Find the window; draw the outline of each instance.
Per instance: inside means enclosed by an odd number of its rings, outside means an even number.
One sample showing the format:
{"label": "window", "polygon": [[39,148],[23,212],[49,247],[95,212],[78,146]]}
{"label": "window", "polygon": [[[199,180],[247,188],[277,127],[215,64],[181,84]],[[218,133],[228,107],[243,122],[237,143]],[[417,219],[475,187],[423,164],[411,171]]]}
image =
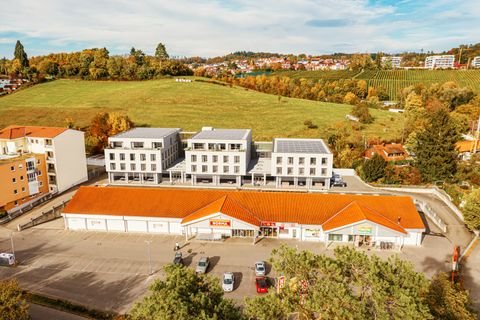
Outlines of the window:
{"label": "window", "polygon": [[191,172],[196,172],[196,165],[192,165],[191,168]]}
{"label": "window", "polygon": [[288,157],[288,164],[291,165],[294,163],[294,158],[292,157]]}
{"label": "window", "polygon": [[331,241],[343,241],[343,235],[339,234],[329,234],[328,236],[328,240]]}
{"label": "window", "polygon": [[23,164],[20,164],[18,165],[19,169],[23,169]]}
{"label": "window", "polygon": [[277,157],[276,160],[276,164],[282,164],[282,159],[284,158],[280,157]]}
{"label": "window", "polygon": [[208,171],[208,166],[206,165],[202,165],[202,172],[204,173]]}
{"label": "window", "polygon": [[327,163],[327,158],[322,158],[322,165],[328,164]]}
{"label": "window", "polygon": [[132,147],[135,148],[143,148],[144,144],[143,142],[132,142]]}
{"label": "window", "polygon": [[240,156],[235,156],[234,159],[235,164],[236,163],[240,163]]}
{"label": "window", "polygon": [[229,167],[228,166],[224,166],[223,168],[223,172],[225,173],[229,173]]}
{"label": "window", "polygon": [[133,171],[137,170],[136,169],[136,165],[134,164],[130,164],[130,169]]}
{"label": "window", "polygon": [[123,163],[121,163],[120,166],[120,170],[125,171],[126,169],[126,165]]}
{"label": "window", "polygon": [[152,145],[154,149],[157,149],[162,148],[162,142],[153,142]]}
{"label": "window", "polygon": [[326,168],[322,168],[321,173],[322,175],[326,175],[327,173],[327,169]]}
{"label": "window", "polygon": [[14,194],[17,194],[18,192],[17,188],[16,190],[15,188],[13,191]]}
{"label": "window", "polygon": [[293,168],[292,167],[288,167],[287,170],[287,174],[289,175],[293,175]]}
{"label": "window", "polygon": [[130,155],[130,161],[135,161],[135,155],[136,154],[132,153]]}
{"label": "window", "polygon": [[228,163],[229,161],[229,157],[227,156],[223,156],[223,161],[224,163]]}
{"label": "window", "polygon": [[156,171],[156,164],[151,164],[151,171]]}
{"label": "window", "polygon": [[14,201],[14,205],[17,206],[18,205],[18,201]]}
{"label": "window", "polygon": [[212,165],[212,170],[214,173],[218,172],[218,166],[214,165],[213,167]]}
{"label": "window", "polygon": [[124,161],[125,159],[125,154],[124,153],[120,153],[120,160]]}
{"label": "window", "polygon": [[277,167],[276,170],[277,175],[278,174],[282,174],[282,167]]}
{"label": "window", "polygon": [[316,158],[312,158],[314,157],[310,158],[310,165],[316,165]]}
{"label": "window", "polygon": [[146,164],[141,164],[141,171],[146,171]]}
{"label": "window", "polygon": [[140,154],[140,160],[142,161],[146,161],[146,154]]}
{"label": "window", "polygon": [[11,171],[15,171],[15,167],[13,166],[11,166]]}
{"label": "window", "polygon": [[204,163],[208,161],[207,155],[202,155],[202,162],[204,162]]}
{"label": "window", "polygon": [[110,170],[116,170],[116,164],[114,163],[110,163]]}
{"label": "window", "polygon": [[29,173],[27,174],[28,182],[32,182],[36,180],[36,178],[35,173]]}
{"label": "window", "polygon": [[39,185],[40,187],[43,186],[43,182],[41,181],[39,181]]}
{"label": "window", "polygon": [[240,167],[239,166],[235,166],[234,169],[234,173],[240,173]]}
{"label": "window", "polygon": [[35,163],[32,161],[28,161],[30,162],[26,162],[27,167],[27,171],[31,171],[35,169]]}
{"label": "window", "polygon": [[22,187],[22,192],[25,192],[26,191],[25,187]]}
{"label": "window", "polygon": [[316,173],[316,172],[315,168],[310,168],[310,175],[315,175]]}
{"label": "window", "polygon": [[24,180],[24,176],[22,174],[20,177],[21,182],[22,181]]}
{"label": "window", "polygon": [[41,170],[37,170],[37,175],[39,176],[43,175],[42,174]]}
{"label": "window", "polygon": [[304,175],[304,168],[299,168],[299,175]]}
{"label": "window", "polygon": [[151,154],[150,156],[150,160],[152,161],[156,161],[156,155],[155,154]]}
{"label": "window", "polygon": [[304,157],[300,157],[299,160],[299,165],[304,165],[305,161],[305,158]]}
{"label": "window", "polygon": [[16,183],[16,178],[12,178],[12,182],[15,183]]}
{"label": "window", "polygon": [[109,155],[109,159],[111,160],[115,160],[115,154],[114,153],[110,153]]}
{"label": "window", "polygon": [[218,162],[218,156],[217,155],[213,155],[212,160],[215,164],[216,163]]}
{"label": "window", "polygon": [[40,164],[40,159],[37,159],[37,164]]}

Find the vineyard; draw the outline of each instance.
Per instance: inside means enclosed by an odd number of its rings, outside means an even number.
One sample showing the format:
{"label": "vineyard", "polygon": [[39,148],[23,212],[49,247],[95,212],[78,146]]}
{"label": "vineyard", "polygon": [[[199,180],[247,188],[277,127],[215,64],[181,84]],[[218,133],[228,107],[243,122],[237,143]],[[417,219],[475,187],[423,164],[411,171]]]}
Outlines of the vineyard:
{"label": "vineyard", "polygon": [[274,73],[274,75],[285,76],[298,79],[303,78],[311,80],[322,80],[357,79],[366,80],[369,86],[385,88],[391,100],[396,100],[401,90],[406,87],[420,83],[423,83],[427,85],[435,83],[443,83],[448,81],[452,81],[463,87],[469,87],[476,91],[480,91],[480,70],[378,70],[368,70],[363,72],[359,72],[344,70],[337,70],[333,71],[286,71]]}

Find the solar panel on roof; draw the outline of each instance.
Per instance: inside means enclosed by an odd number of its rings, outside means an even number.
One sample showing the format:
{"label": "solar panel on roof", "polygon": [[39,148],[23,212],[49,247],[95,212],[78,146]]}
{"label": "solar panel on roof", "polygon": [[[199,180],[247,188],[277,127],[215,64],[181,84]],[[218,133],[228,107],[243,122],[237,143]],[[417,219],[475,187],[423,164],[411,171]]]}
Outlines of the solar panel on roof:
{"label": "solar panel on roof", "polygon": [[321,140],[301,140],[297,139],[287,140],[282,140],[276,139],[276,145],[275,152],[284,153],[330,153]]}

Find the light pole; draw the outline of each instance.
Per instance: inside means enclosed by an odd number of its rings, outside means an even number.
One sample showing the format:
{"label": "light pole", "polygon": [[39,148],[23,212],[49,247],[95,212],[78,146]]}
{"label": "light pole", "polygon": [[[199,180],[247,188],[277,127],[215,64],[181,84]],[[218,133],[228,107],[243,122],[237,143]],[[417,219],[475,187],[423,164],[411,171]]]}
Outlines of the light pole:
{"label": "light pole", "polygon": [[149,275],[152,275],[153,273],[152,269],[151,254],[150,244],[152,243],[152,240],[145,240],[145,243],[147,243],[148,249],[149,266]]}
{"label": "light pole", "polygon": [[13,240],[13,233],[14,232],[10,233],[11,247],[12,253],[15,259],[14,241]]}

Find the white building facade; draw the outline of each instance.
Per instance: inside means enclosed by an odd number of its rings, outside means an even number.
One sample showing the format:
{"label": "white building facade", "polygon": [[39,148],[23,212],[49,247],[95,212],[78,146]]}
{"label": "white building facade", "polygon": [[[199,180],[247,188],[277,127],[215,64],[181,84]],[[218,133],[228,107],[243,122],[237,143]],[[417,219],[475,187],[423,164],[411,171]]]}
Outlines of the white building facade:
{"label": "white building facade", "polygon": [[383,56],[381,59],[382,66],[396,69],[401,67],[402,56]]}
{"label": "white building facade", "polygon": [[135,128],[130,130],[109,138],[109,146],[104,150],[105,156],[105,163],[106,169],[110,183],[121,182],[135,183],[139,184],[150,183],[156,184],[162,181],[163,173],[178,159],[181,146],[179,132],[180,134],[180,128]]}
{"label": "white building facade", "polygon": [[476,56],[472,61],[471,64],[473,68],[480,68],[480,56]]}
{"label": "white building facade", "polygon": [[425,62],[425,68],[428,69],[445,69],[454,68],[455,56],[453,55],[435,55],[433,56],[427,56]]}

